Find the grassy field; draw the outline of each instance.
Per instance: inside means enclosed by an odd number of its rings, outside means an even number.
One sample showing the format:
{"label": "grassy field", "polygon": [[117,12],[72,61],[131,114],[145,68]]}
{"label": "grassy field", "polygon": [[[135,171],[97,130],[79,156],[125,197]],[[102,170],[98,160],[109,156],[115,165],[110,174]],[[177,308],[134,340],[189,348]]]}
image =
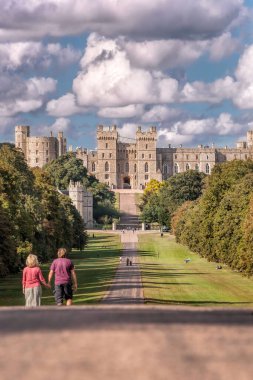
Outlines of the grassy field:
{"label": "grassy field", "polygon": [[[75,265],[78,281],[78,290],[74,297],[74,304],[78,305],[99,302],[112,282],[116,268],[119,262],[120,251],[121,247],[118,235],[110,235],[99,233],[95,233],[95,238],[90,237],[88,245],[83,252],[75,251],[69,256]],[[0,280],[0,306],[9,306],[24,305],[24,298],[22,292],[22,287],[21,282],[22,272]],[[54,304],[54,299],[52,295],[52,291],[43,287],[42,305],[49,305]],[[46,281],[50,264],[42,266],[43,273]]]}
{"label": "grassy field", "polygon": [[[176,243],[174,239],[169,234],[165,234],[161,238],[159,234],[147,234],[139,236],[139,248],[140,254],[142,279],[144,288],[144,295],[147,303],[164,304],[180,304],[200,306],[218,306],[249,307],[253,307],[253,279],[248,279],[224,266],[220,271],[216,269],[216,263],[207,262],[206,260],[191,252],[187,248]],[[183,260],[190,257],[190,262],[186,264]]]}

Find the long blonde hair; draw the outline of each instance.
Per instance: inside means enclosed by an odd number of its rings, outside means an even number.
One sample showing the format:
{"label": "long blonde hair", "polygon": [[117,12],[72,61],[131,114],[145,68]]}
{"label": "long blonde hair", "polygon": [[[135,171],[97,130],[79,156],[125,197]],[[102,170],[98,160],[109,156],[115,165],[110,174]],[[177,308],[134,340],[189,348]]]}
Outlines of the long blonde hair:
{"label": "long blonde hair", "polygon": [[27,257],[26,261],[26,265],[31,268],[36,267],[40,266],[39,265],[38,259],[36,255],[32,254],[29,254]]}

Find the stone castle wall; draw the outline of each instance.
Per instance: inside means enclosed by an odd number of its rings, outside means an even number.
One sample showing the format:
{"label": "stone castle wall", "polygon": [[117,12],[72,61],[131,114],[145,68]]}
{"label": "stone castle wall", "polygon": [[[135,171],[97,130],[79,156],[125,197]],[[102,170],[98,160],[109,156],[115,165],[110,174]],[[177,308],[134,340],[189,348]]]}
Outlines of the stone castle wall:
{"label": "stone castle wall", "polygon": [[66,153],[67,150],[66,145],[66,140],[64,137],[62,132],[59,132],[57,138],[53,136],[45,137],[30,137],[30,126],[15,126],[15,146],[23,151],[26,159],[29,166],[34,167],[42,167],[46,164],[50,162],[60,156]]}

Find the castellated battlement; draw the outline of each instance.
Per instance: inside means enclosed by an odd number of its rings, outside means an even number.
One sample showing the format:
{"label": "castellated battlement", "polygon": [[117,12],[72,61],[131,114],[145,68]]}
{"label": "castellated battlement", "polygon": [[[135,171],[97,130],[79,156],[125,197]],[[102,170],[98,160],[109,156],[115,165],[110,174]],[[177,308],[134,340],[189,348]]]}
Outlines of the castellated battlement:
{"label": "castellated battlement", "polygon": [[42,167],[46,164],[50,162],[60,156],[66,153],[66,148],[67,142],[63,135],[63,132],[59,132],[57,137],[53,136],[52,131],[50,136],[30,136],[30,126],[25,126],[19,125],[15,127],[15,147],[22,150],[29,166],[34,167]]}

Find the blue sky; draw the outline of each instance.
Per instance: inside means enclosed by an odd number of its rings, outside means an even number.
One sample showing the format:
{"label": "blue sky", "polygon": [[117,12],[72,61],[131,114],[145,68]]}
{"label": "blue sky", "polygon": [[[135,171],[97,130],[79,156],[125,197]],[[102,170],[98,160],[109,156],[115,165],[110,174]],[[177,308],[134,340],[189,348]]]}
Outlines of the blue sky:
{"label": "blue sky", "polygon": [[195,1],[175,0],[158,0],[151,2],[144,0],[24,0],[0,0],[1,11],[0,16],[0,141],[14,141],[14,125],[29,124],[33,135],[48,135],[51,130],[55,133],[64,130],[69,145],[96,148],[96,124],[117,125],[122,136],[134,137],[137,125],[142,125],[144,129],[152,125],[157,125],[159,146],[175,145],[192,146],[199,144],[234,145],[238,139],[243,139],[247,130],[253,126],[253,5],[251,0],[201,0]]}

